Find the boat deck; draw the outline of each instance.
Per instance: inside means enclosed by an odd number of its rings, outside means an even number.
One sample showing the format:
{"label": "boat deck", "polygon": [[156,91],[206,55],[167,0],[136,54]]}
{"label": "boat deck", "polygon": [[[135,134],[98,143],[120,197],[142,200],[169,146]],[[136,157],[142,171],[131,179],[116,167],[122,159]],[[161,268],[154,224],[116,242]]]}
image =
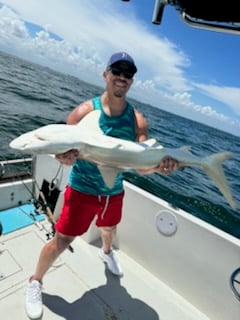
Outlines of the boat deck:
{"label": "boat deck", "polygon": [[[116,250],[124,272],[124,276],[120,278],[114,276],[106,269],[104,263],[97,257],[100,244],[99,239],[90,244],[78,237],[72,244],[74,251],[66,250],[49,271],[45,277],[43,288],[44,313],[41,319],[54,320],[60,319],[75,320],[141,320],[210,320],[192,305],[137,263],[122,251]],[[50,229],[49,223],[46,221],[39,223],[45,228],[41,229],[35,224],[5,235],[0,238],[0,310],[5,320],[11,320],[16,319],[21,320],[28,319],[25,313],[24,304],[25,287],[28,279],[34,269],[40,251],[46,241],[46,229]]]}

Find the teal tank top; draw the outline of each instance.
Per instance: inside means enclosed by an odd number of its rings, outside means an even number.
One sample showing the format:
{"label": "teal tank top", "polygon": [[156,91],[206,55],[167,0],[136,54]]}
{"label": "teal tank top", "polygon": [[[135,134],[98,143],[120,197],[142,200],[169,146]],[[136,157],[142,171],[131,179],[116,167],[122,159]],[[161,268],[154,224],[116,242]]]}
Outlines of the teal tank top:
{"label": "teal tank top", "polygon": [[[69,184],[75,190],[89,194],[98,195],[105,195],[105,196],[118,194],[123,191],[123,182],[122,175],[123,174],[119,173],[112,189],[108,188],[104,182],[100,172],[97,166],[87,161],[78,159],[74,164],[70,173]],[[133,107],[127,102],[127,106],[122,115],[118,116],[108,116],[103,110],[101,101],[101,97],[97,97],[92,100],[93,104],[94,110],[102,110],[99,120],[99,125],[104,134],[110,136],[120,138],[126,140],[135,141],[136,139],[135,123],[136,121]]]}

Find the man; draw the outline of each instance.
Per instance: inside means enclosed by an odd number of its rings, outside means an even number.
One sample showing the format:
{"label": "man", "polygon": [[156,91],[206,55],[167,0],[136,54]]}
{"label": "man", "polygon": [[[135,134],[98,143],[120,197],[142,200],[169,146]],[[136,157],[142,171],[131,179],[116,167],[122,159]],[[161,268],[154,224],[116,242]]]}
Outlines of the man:
{"label": "man", "polygon": [[[116,226],[121,221],[122,204],[124,195],[122,179],[121,175],[118,176],[112,190],[106,186],[98,169],[95,165],[83,160],[77,159],[78,155],[78,150],[71,150],[67,152],[56,156],[62,164],[73,165],[70,175],[69,183],[65,191],[63,208],[55,227],[56,232],[54,238],[43,247],[34,275],[30,278],[27,288],[25,305],[28,316],[33,319],[39,318],[42,313],[42,307],[41,290],[43,277],[47,271],[59,255],[68,247],[75,237],[81,235],[87,231],[96,214],[97,216],[96,224],[101,230],[102,247],[99,252],[99,256],[106,264],[108,268],[114,275],[121,276],[122,270],[115,253],[112,248],[112,244],[116,231]],[[90,112],[97,109],[101,109],[101,115],[99,120],[99,124],[104,134],[123,139],[140,142],[147,139],[147,123],[143,115],[130,105],[126,99],[126,95],[133,82],[133,76],[137,72],[137,68],[133,59],[130,55],[124,52],[120,52],[112,55],[103,74],[106,84],[105,92],[101,96],[85,102],[81,104],[72,111],[68,117],[67,124],[77,124],[85,116]],[[179,166],[174,159],[165,158],[158,167],[150,170],[142,170],[142,173],[161,172],[159,173],[169,174]]]}

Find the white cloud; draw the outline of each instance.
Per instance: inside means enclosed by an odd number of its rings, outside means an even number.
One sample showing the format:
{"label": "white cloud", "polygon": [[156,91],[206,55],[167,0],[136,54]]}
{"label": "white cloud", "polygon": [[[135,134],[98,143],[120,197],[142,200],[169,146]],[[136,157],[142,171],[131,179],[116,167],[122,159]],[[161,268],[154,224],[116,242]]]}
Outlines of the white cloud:
{"label": "white cloud", "polygon": [[[78,1],[74,0],[53,0],[49,1],[45,0],[38,1],[28,0],[21,1],[13,0],[3,0],[2,2],[15,8],[19,15],[19,19],[24,20],[43,26],[48,26],[46,31],[54,32],[64,40],[64,44],[61,42],[61,48],[68,47],[65,56],[69,53],[71,57],[73,53],[68,51],[70,47],[76,54],[75,49],[78,48],[79,66],[82,59],[87,68],[90,64],[90,69],[101,74],[110,53],[120,50],[125,50],[134,56],[137,64],[142,66],[139,68],[138,77],[141,78],[154,79],[156,87],[164,87],[170,90],[183,90],[188,88],[187,82],[184,76],[184,67],[188,66],[189,62],[186,56],[178,51],[176,47],[166,39],[162,39],[150,34],[145,26],[136,21],[133,12],[126,11],[124,15],[119,9],[120,2],[110,0],[100,1],[96,0],[91,1],[85,0]],[[43,41],[39,36],[33,44],[29,40],[26,44],[26,49],[33,53],[34,51],[39,49],[42,55]],[[52,53],[55,47],[59,55],[57,43],[45,38],[45,40],[47,50],[47,39],[49,48]],[[41,41],[41,45],[37,46],[36,41]],[[100,76],[97,82],[101,83]],[[97,74],[92,75],[93,80]],[[97,68],[92,68],[94,64]]]}
{"label": "white cloud", "polygon": [[229,87],[223,86],[209,85],[203,84],[197,83],[199,84],[195,84],[195,86],[207,95],[219,101],[228,105],[233,109],[236,114],[240,115],[240,86],[239,88],[235,87]]}
{"label": "white cloud", "polygon": [[2,7],[0,10],[0,35],[2,39],[6,41],[10,41],[15,39],[24,39],[28,38],[28,32],[26,27],[24,21],[21,20],[17,14],[16,14],[10,9],[6,7]]}
{"label": "white cloud", "polygon": [[[107,0],[103,1],[95,0],[43,0],[39,1],[29,0],[0,0],[4,4],[15,9],[13,10],[5,6],[0,7],[0,48],[10,48],[22,56],[37,62],[46,64],[61,71],[73,74],[84,80],[103,86],[102,73],[110,53],[124,49],[133,56],[139,69],[131,93],[136,98],[161,108],[199,121],[202,117],[205,123],[209,122],[214,126],[223,127],[219,122],[235,126],[236,133],[240,128],[238,120],[233,120],[217,111],[211,106],[201,106],[195,103],[193,98],[196,88],[206,95],[228,105],[234,112],[239,114],[238,104],[239,98],[239,89],[205,84],[192,83],[186,72],[191,65],[191,62],[187,55],[167,39],[151,34],[147,27],[136,19],[134,11],[130,11],[128,6],[122,6],[121,1]],[[31,37],[24,21],[30,22],[42,26],[43,31],[38,31],[35,37]],[[51,37],[50,32],[54,33],[64,40],[59,40]]]}

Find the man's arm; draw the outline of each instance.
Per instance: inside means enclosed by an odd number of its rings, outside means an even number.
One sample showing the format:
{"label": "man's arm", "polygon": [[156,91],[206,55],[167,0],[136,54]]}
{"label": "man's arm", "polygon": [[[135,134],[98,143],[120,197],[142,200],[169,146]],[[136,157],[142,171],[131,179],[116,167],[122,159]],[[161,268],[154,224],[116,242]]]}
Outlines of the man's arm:
{"label": "man's arm", "polygon": [[91,100],[89,100],[82,103],[71,111],[67,118],[67,124],[71,124],[72,125],[76,124],[84,117],[90,112],[93,111],[93,105]]}
{"label": "man's arm", "polygon": [[136,141],[138,142],[142,142],[146,140],[147,140],[148,136],[148,126],[146,118],[137,110],[135,108],[134,110],[136,122],[135,126],[136,134]]}
{"label": "man's arm", "polygon": [[[179,166],[177,161],[176,160],[169,157],[165,157],[159,164],[156,168],[148,169],[142,169],[137,171],[141,174],[148,174],[156,172],[159,173],[167,175],[171,174],[173,171],[177,170]],[[148,126],[146,118],[138,111],[135,108],[134,113],[135,111],[136,123],[136,141],[141,142],[147,140],[148,136]]]}

